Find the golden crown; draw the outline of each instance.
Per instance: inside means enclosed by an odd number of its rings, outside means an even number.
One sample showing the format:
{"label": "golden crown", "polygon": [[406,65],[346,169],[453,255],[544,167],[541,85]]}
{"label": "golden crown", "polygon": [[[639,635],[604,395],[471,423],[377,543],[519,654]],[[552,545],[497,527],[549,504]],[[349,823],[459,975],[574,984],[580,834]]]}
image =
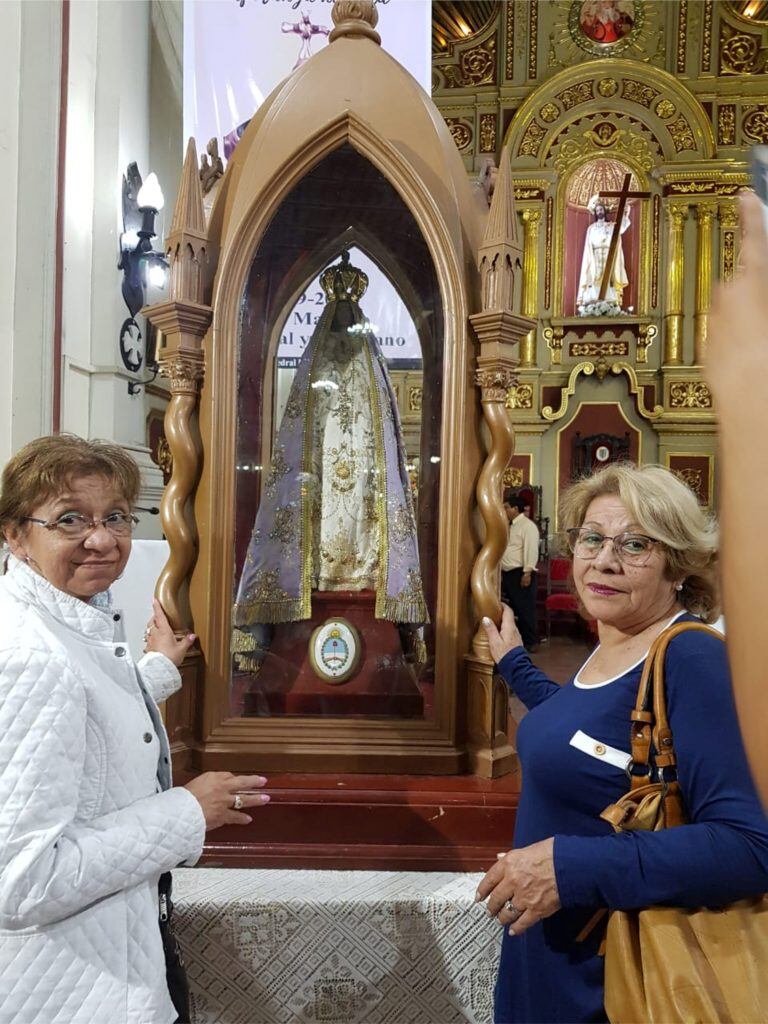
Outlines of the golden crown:
{"label": "golden crown", "polygon": [[338,264],[327,267],[320,276],[320,284],[328,301],[344,299],[358,302],[367,289],[369,281],[368,277],[364,272],[349,263],[349,251],[344,251]]}

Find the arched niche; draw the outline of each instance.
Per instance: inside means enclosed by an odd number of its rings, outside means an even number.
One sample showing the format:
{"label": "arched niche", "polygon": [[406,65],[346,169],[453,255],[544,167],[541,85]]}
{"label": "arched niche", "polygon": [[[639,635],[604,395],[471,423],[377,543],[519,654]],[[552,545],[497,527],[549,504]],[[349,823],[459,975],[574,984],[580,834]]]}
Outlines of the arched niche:
{"label": "arched niche", "polygon": [[[241,299],[238,336],[236,405],[237,429],[235,473],[234,578],[239,579],[256,515],[263,481],[269,468],[272,441],[274,364],[279,337],[287,314],[301,289],[349,243],[356,240],[383,271],[407,307],[418,330],[423,363],[421,431],[417,515],[420,563],[431,623],[437,616],[438,555],[440,532],[438,519],[441,459],[442,387],[444,364],[444,315],[437,275],[429,249],[410,210],[385,176],[352,146],[343,144],[320,160],[283,199],[260,240],[251,261]],[[434,631],[430,626],[425,631],[428,670],[419,681],[432,685],[435,664]]]}

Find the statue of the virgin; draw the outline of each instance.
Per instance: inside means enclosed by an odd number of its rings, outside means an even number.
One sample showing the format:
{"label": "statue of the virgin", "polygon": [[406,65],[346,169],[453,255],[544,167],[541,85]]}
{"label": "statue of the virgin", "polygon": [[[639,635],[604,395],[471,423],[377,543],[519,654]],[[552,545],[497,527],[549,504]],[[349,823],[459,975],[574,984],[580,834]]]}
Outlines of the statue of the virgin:
{"label": "statue of the virgin", "polygon": [[311,619],[311,591],[375,591],[375,617],[414,626],[428,622],[420,571],[415,517],[396,398],[384,358],[358,301],[368,286],[367,276],[349,263],[349,254],[344,251],[338,264],[326,268],[319,280],[328,300],[296,371],[275,442],[271,462],[242,571],[235,603],[233,649],[242,668],[256,669],[264,625]]}

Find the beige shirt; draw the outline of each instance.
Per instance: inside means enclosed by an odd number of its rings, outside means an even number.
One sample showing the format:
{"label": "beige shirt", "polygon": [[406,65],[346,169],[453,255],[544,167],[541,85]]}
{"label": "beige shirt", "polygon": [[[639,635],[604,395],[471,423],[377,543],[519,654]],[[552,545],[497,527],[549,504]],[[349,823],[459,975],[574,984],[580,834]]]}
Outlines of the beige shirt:
{"label": "beige shirt", "polygon": [[519,514],[510,525],[507,546],[501,561],[502,570],[507,571],[522,567],[526,572],[535,571],[539,556],[539,531],[535,523],[524,514]]}

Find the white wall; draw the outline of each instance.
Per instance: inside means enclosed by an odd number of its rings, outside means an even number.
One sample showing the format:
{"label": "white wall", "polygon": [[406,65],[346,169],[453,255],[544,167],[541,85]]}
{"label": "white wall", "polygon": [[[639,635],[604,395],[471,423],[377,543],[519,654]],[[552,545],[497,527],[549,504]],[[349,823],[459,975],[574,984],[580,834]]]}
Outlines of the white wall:
{"label": "white wall", "polygon": [[51,429],[53,367],[52,363],[55,268],[56,180],[60,80],[61,6],[58,0],[41,0],[35,4],[19,0],[5,0],[0,6],[0,135],[0,179],[3,185],[0,213],[0,347],[3,371],[0,375],[0,465],[25,442]]}

